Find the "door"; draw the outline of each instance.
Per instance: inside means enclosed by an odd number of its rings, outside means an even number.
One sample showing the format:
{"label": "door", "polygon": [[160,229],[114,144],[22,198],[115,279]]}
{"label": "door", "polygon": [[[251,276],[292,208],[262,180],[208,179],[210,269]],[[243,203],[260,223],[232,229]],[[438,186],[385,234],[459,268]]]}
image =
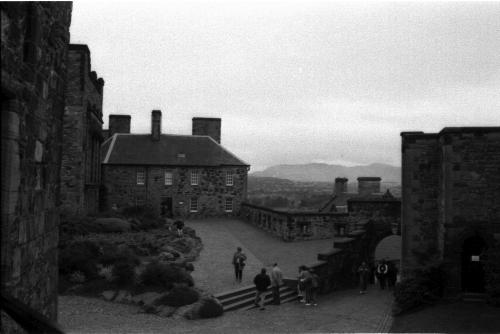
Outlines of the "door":
{"label": "door", "polygon": [[166,197],[162,196],[161,199],[161,215],[165,217],[171,218],[173,217],[173,213],[172,198],[170,197]]}
{"label": "door", "polygon": [[462,252],[462,290],[465,292],[479,293],[484,292],[484,270],[482,262],[482,255],[486,247],[484,240],[478,236],[468,238],[464,242]]}

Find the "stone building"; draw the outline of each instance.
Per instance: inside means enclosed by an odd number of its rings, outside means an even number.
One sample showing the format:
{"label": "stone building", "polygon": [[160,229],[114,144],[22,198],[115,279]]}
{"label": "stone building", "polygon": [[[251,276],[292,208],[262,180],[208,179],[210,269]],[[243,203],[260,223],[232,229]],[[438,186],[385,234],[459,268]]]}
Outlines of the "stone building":
{"label": "stone building", "polygon": [[[1,147],[1,285],[2,293],[7,293],[34,310],[39,312],[54,322],[57,318],[57,290],[58,274],[57,257],[59,216],[58,209],[60,186],[61,146],[67,69],[66,64],[72,6],[71,2],[1,2],[1,98],[2,102],[1,121],[2,128]],[[16,326],[2,310],[2,332],[13,332]]]}
{"label": "stone building", "polygon": [[484,288],[484,273],[481,261],[484,250],[493,245],[496,239],[500,239],[500,127],[472,127],[470,128],[444,128],[440,133],[402,132],[402,268],[404,277],[411,277],[415,270],[432,264],[443,263],[447,276],[446,291],[450,296],[462,292],[482,292]]}
{"label": "stone building", "polygon": [[104,80],[97,77],[97,73],[91,70],[91,64],[90,51],[87,45],[69,44],[67,65],[68,77],[66,92],[66,107],[64,113],[63,148],[61,178],[61,193],[62,211],[83,214],[91,214],[97,212],[99,204],[100,168],[100,147],[103,141],[102,126],[102,116],[103,90]]}
{"label": "stone building", "polygon": [[130,124],[130,117],[110,115],[109,124],[110,137],[102,144],[102,179],[104,194],[104,210],[134,206],[151,205],[159,214],[180,217],[230,216],[238,213],[242,202],[246,197],[248,165],[220,145],[220,119],[193,118],[193,135],[170,135],[161,133],[161,110],[152,110],[151,134],[129,134]]}

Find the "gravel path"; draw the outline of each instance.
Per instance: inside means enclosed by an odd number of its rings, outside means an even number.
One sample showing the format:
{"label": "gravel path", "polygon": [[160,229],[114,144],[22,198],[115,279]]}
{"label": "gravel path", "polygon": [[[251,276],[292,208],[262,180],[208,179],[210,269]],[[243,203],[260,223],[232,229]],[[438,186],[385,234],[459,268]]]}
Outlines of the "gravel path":
{"label": "gravel path", "polygon": [[196,230],[197,235],[201,237],[204,247],[198,260],[194,263],[195,269],[193,276],[197,285],[213,293],[221,292],[235,288],[240,285],[235,282],[233,268],[231,263],[236,247],[241,246],[248,257],[243,275],[242,286],[252,284],[253,277],[258,273],[263,266],[269,267],[277,261],[285,276],[292,278],[296,276],[298,266],[316,261],[318,253],[332,248],[332,239],[294,242],[285,242],[250,224],[234,219],[207,219],[201,220],[186,221],[186,225]]}
{"label": "gravel path", "polygon": [[98,299],[73,296],[60,296],[59,301],[59,324],[69,333],[304,333],[339,332],[378,332],[385,321],[386,312],[392,301],[391,293],[373,288],[365,295],[360,295],[354,290],[343,291],[319,297],[319,307],[310,307],[297,303],[287,303],[280,306],[270,306],[264,311],[257,310],[229,312],[223,316],[215,319],[192,320],[163,318],[148,314],[138,313],[138,308],[133,306],[111,303]]}

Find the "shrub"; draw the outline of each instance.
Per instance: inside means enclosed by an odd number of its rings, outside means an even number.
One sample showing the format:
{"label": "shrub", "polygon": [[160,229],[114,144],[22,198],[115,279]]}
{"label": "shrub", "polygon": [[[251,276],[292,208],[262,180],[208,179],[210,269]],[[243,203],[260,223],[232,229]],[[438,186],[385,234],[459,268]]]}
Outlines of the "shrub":
{"label": "shrub", "polygon": [[139,224],[134,224],[134,229],[147,230],[161,227],[164,225],[164,221],[160,218],[156,211],[153,207],[149,205],[143,206],[132,206],[124,207],[121,212],[125,217],[137,219]]}
{"label": "shrub", "polygon": [[129,262],[119,262],[114,265],[112,270],[113,282],[120,286],[124,286],[131,285],[135,282],[135,268],[133,264]]}
{"label": "shrub", "polygon": [[99,248],[97,244],[89,241],[80,241],[78,242],[72,242],[65,247],[61,248],[59,254],[59,272],[62,274],[70,274],[74,272],[79,271],[83,273],[87,279],[91,279],[97,277],[98,273],[97,263],[97,259],[99,255]]}
{"label": "shrub", "polygon": [[152,286],[156,286],[163,287],[168,289],[172,288],[174,283],[184,283],[190,286],[194,286],[194,282],[191,276],[183,269],[178,267],[160,263],[156,262],[151,262],[153,263],[148,264],[140,276],[141,281],[143,285]]}
{"label": "shrub", "polygon": [[189,287],[185,286],[175,286],[169,293],[157,300],[156,305],[166,305],[171,306],[178,307],[194,303],[199,300],[199,295],[197,291]]}
{"label": "shrub", "polygon": [[128,247],[124,247],[110,246],[105,248],[103,253],[100,257],[98,261],[104,265],[111,265],[117,263],[129,263],[135,266],[140,265],[140,258]]}
{"label": "shrub", "polygon": [[439,298],[443,296],[444,286],[444,280],[445,276],[441,266],[434,266],[416,272],[415,277],[406,279],[396,285],[394,293],[395,299],[395,306],[393,309],[393,313],[397,315],[422,306],[434,304]]}
{"label": "shrub", "polygon": [[69,282],[76,283],[83,283],[86,281],[86,277],[84,273],[80,271],[76,271],[72,273],[71,273],[68,278]]}
{"label": "shrub", "polygon": [[208,299],[203,299],[202,303],[199,309],[199,316],[202,318],[211,318],[221,316],[223,313],[223,308],[221,304],[216,300],[212,298],[206,298]]}

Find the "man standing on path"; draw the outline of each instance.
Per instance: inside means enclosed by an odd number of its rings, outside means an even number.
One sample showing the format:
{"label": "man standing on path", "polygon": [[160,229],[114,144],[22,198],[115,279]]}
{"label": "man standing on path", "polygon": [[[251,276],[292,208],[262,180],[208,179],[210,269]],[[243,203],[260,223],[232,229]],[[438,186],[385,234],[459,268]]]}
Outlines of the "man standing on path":
{"label": "man standing on path", "polygon": [[260,310],[264,310],[265,309],[264,304],[265,294],[267,290],[267,288],[271,285],[271,281],[269,275],[266,274],[266,269],[262,267],[261,272],[261,273],[255,276],[254,281],[255,286],[257,291],[254,303],[256,306],[260,306]]}
{"label": "man standing on path", "polygon": [[247,258],[246,255],[242,252],[242,248],[241,247],[237,247],[237,252],[233,255],[233,259],[232,263],[234,267],[236,280],[237,282],[241,283],[242,279],[242,272],[245,265],[245,262]]}
{"label": "man standing on path", "polygon": [[177,233],[178,237],[182,237],[183,235],[184,222],[180,220],[178,220],[174,222],[175,227],[176,225]]}
{"label": "man standing on path", "polygon": [[280,305],[280,287],[283,283],[283,277],[281,269],[279,268],[277,263],[274,263],[273,268],[271,272],[271,282],[273,297],[273,301],[275,305]]}

